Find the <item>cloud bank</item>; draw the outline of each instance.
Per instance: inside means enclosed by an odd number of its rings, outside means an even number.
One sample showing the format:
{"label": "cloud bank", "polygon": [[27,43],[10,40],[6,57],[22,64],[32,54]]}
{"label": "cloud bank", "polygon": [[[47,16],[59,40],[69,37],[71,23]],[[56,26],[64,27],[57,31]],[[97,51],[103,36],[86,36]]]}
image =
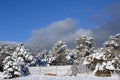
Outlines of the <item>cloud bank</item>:
{"label": "cloud bank", "polygon": [[39,29],[35,30],[32,31],[32,35],[30,39],[29,38],[29,43],[36,46],[37,48],[39,44],[40,45],[39,48],[44,49],[48,49],[52,46],[55,45],[53,44],[59,40],[62,40],[66,42],[69,46],[74,45],[74,42],[75,38],[79,37],[79,35],[86,35],[91,36],[91,31],[89,30],[81,29],[77,30],[77,26],[75,21],[73,19],[69,18],[67,18],[67,19],[59,21],[56,21],[49,25],[44,28]]}
{"label": "cloud bank", "polygon": [[[34,48],[39,50],[44,49],[49,49],[53,46],[56,41],[61,40],[65,41],[67,43],[68,47],[73,48],[75,47],[75,43],[74,42],[75,38],[79,37],[81,35],[85,35],[94,37],[95,40],[97,44],[97,46],[101,46],[104,41],[107,40],[108,36],[110,35],[114,35],[118,33],[120,33],[120,3],[116,3],[112,4],[108,6],[104,9],[104,13],[108,16],[109,16],[109,20],[106,21],[102,23],[101,22],[103,15],[101,18],[97,18],[95,21],[100,21],[98,25],[100,26],[97,28],[87,30],[82,28],[77,29],[77,25],[75,21],[76,20],[74,20],[70,18],[64,19],[65,20],[56,21],[45,27],[40,29],[34,30],[32,31],[32,35],[29,39],[28,44],[33,46]],[[101,20],[97,20],[100,19],[101,19]]]}
{"label": "cloud bank", "polygon": [[98,46],[102,44],[106,39],[107,41],[108,36],[110,35],[114,35],[118,33],[120,33],[120,3],[114,3],[108,6],[104,9],[104,14],[105,12],[106,16],[109,16],[109,20],[104,23],[106,24],[102,24],[102,23],[98,25],[101,27],[92,30],[92,34],[95,39],[96,42]]}

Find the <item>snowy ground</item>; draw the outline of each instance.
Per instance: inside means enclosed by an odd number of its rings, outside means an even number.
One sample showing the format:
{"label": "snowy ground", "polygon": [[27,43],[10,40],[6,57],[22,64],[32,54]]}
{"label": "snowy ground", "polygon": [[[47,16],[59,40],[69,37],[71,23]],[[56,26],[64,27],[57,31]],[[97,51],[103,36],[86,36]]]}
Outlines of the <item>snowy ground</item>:
{"label": "snowy ground", "polygon": [[[9,80],[120,80],[120,74],[119,76],[115,74],[114,74],[110,77],[97,77],[93,75],[95,74],[91,73],[82,73],[84,74],[79,74],[76,76],[66,76],[60,75],[62,76],[58,75],[60,76],[51,76],[45,75],[41,75],[37,74],[39,75],[35,74],[23,77],[18,78],[6,79]],[[2,73],[0,73],[0,79],[1,80],[5,80],[1,78],[2,77]],[[60,72],[65,72],[66,74],[65,70],[60,70],[62,71],[58,70]],[[36,71],[35,69],[34,72]]]}
{"label": "snowy ground", "polygon": [[[10,80],[120,80],[120,77],[118,75],[114,75],[110,77],[97,77],[91,74],[79,74],[81,75],[73,76],[46,76],[40,75],[42,76],[38,75],[31,75],[24,77],[19,78],[7,79]],[[0,80],[4,80],[2,79],[0,79]]]}

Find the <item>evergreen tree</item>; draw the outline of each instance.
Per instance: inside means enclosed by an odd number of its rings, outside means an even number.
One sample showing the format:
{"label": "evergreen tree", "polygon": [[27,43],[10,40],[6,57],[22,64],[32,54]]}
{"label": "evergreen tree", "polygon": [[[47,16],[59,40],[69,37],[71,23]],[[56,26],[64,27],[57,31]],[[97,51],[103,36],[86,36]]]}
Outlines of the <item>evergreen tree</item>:
{"label": "evergreen tree", "polygon": [[95,73],[95,75],[100,76],[111,76],[111,73],[114,71],[119,73],[120,71],[120,34],[116,34],[115,36],[110,36],[108,40],[108,42],[107,40],[104,44],[104,47],[97,50],[96,51],[95,53],[90,55],[86,57],[83,64],[86,65],[91,66]]}
{"label": "evergreen tree", "polygon": [[1,45],[0,48],[0,71],[3,71],[3,63],[2,63],[4,59],[8,56],[12,55],[15,49],[15,46],[4,44],[5,45]]}
{"label": "evergreen tree", "polygon": [[51,61],[49,61],[51,65],[66,65],[67,64],[67,60],[66,56],[67,56],[66,52],[68,49],[66,44],[64,44],[66,43],[62,41],[58,41],[54,46],[50,52],[49,58],[50,56],[49,60]]}
{"label": "evergreen tree", "polygon": [[74,61],[76,64],[81,65],[83,62],[85,57],[93,53],[96,47],[95,46],[94,39],[92,37],[88,37],[84,35],[80,36],[79,38],[77,38],[75,42],[77,43],[77,44],[76,48],[73,50],[73,55],[75,60]]}
{"label": "evergreen tree", "polygon": [[19,46],[17,47],[16,48],[12,55],[6,57],[3,62],[4,69],[3,70],[3,76],[4,74],[3,78],[10,78],[24,76],[29,74],[29,71],[27,67],[30,66],[34,66],[35,64],[35,60],[33,56],[29,53],[27,49],[24,48],[23,44],[19,44],[21,45],[17,45]]}

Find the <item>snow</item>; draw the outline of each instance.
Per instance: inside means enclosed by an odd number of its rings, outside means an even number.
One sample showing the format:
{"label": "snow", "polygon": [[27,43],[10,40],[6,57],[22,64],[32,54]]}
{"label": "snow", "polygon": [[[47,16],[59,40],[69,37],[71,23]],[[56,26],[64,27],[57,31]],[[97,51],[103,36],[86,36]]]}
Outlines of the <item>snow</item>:
{"label": "snow", "polygon": [[71,57],[70,56],[66,56],[67,60],[71,59]]}
{"label": "snow", "polygon": [[84,61],[82,65],[86,65],[90,63],[91,62],[85,61]]}
{"label": "snow", "polygon": [[[120,80],[120,76],[119,78],[118,75],[114,75],[110,77],[97,77],[90,73],[91,74],[84,73],[86,74],[80,74],[76,76],[52,76],[40,75],[42,76],[38,75],[31,75],[24,77],[17,78],[9,79],[10,80]],[[0,79],[0,80],[4,80],[2,79]]]}
{"label": "snow", "polygon": [[14,70],[12,68],[8,68],[7,70],[13,72]]}
{"label": "snow", "polygon": [[14,74],[17,75],[21,76],[21,73],[17,71],[15,71]]}
{"label": "snow", "polygon": [[116,68],[111,64],[114,63],[114,60],[111,61],[107,61],[107,63],[106,68],[110,70],[114,70]]}
{"label": "snow", "polygon": [[60,76],[61,75],[68,75],[72,74],[72,70],[71,67],[73,66],[50,66],[48,67],[29,67],[29,72],[30,70],[31,75],[42,75],[51,74],[55,74]]}
{"label": "snow", "polygon": [[28,58],[28,60],[32,61],[33,57],[31,54]]}
{"label": "snow", "polygon": [[93,53],[93,58],[100,59],[102,59],[102,57],[104,61],[105,59],[105,55],[102,53],[95,53],[94,55]]}

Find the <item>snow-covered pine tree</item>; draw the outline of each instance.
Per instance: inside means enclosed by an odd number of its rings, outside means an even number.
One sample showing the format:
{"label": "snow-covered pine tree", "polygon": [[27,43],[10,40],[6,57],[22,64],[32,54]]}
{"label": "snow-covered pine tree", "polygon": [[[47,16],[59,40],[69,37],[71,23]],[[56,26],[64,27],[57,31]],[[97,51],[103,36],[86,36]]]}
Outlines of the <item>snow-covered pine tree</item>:
{"label": "snow-covered pine tree", "polygon": [[120,34],[116,34],[115,36],[111,36],[110,35],[109,40],[104,43],[104,47],[103,48],[99,48],[99,49],[95,51],[97,52],[86,57],[83,64],[86,65],[87,65],[91,66],[94,70],[96,76],[111,76],[111,73],[115,71],[116,72],[120,72]]}
{"label": "snow-covered pine tree", "polygon": [[24,48],[23,44],[19,44],[17,48],[16,46],[16,48],[12,55],[11,56],[7,56],[4,60],[3,63],[4,67],[3,71],[4,69],[3,74],[4,75],[3,78],[10,78],[24,76],[29,74],[29,71],[27,67],[30,66],[34,66],[35,64],[35,60],[33,56],[29,53],[27,49]]}
{"label": "snow-covered pine tree", "polygon": [[64,44],[66,43],[62,41],[58,41],[54,46],[50,52],[49,55],[50,53],[49,57],[49,61],[47,61],[51,64],[49,65],[66,65],[67,63],[67,61],[66,54],[67,56],[66,52],[68,49],[66,44]]}
{"label": "snow-covered pine tree", "polygon": [[75,41],[77,45],[75,49],[72,51],[75,61],[74,61],[77,65],[81,65],[83,62],[85,57],[93,53],[96,47],[95,46],[94,39],[92,37],[88,37],[85,35],[81,35],[80,37],[75,40],[77,41]]}
{"label": "snow-covered pine tree", "polygon": [[114,71],[120,73],[120,33],[118,34],[117,34],[114,36],[110,36],[108,40],[108,41],[105,42],[104,45],[107,50],[108,52],[109,50],[109,56],[106,56],[109,58],[107,58],[109,62],[110,59],[110,61],[114,60],[113,64],[114,68]]}
{"label": "snow-covered pine tree", "polygon": [[73,56],[74,52],[72,49],[67,49],[66,53],[67,55],[66,54],[67,61],[67,65],[73,65],[74,61],[74,54]]}
{"label": "snow-covered pine tree", "polygon": [[1,45],[0,48],[0,71],[3,71],[3,63],[2,63],[4,59],[8,56],[12,55],[13,51],[14,53],[15,47],[15,46],[4,44],[6,45]]}
{"label": "snow-covered pine tree", "polygon": [[48,62],[49,57],[48,59],[49,51],[47,50],[43,50],[40,52],[35,56],[37,60],[37,66],[48,66],[49,65]]}

